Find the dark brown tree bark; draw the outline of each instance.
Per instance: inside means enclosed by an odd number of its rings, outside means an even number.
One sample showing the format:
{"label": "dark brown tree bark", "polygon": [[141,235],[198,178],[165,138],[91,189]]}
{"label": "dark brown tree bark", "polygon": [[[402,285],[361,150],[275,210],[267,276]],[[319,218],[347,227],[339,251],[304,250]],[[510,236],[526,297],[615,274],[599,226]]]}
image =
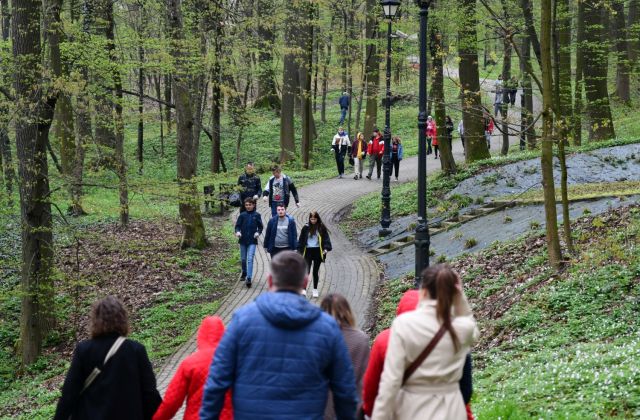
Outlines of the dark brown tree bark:
{"label": "dark brown tree bark", "polygon": [[184,30],[180,0],[166,0],[166,6],[168,17],[168,25],[170,32],[170,52],[175,61],[175,69],[172,82],[177,121],[177,174],[180,192],[179,213],[183,229],[182,248],[204,248],[207,244],[204,226],[201,215],[196,180],[195,180],[197,165],[197,145],[194,134],[195,117],[189,86],[190,75],[188,71],[189,58],[186,52]]}
{"label": "dark brown tree bark", "polygon": [[565,142],[569,131],[569,121],[572,115],[572,96],[571,73],[571,25],[570,0],[556,0],[555,5],[555,12],[556,14],[554,35],[555,39],[554,45],[555,71],[556,79],[555,88],[558,123],[555,126],[561,140]]}
{"label": "dark brown tree bark", "polygon": [[584,82],[586,97],[586,107],[589,118],[589,140],[594,141],[609,139],[616,137],[611,113],[607,83],[609,43],[603,29],[604,4],[600,2],[586,1],[584,7],[585,34],[584,75]]}
{"label": "dark brown tree bark", "polygon": [[[13,184],[15,177],[9,134],[9,119],[10,121],[9,110],[0,102],[0,160],[2,164],[2,171],[4,178],[4,182],[8,197],[8,202],[11,203],[11,198],[13,191]],[[3,48],[8,48],[8,43],[10,30],[11,12],[9,8],[8,0],[0,0],[1,14]],[[9,79],[10,75],[4,70],[0,70],[0,87],[7,87],[9,83]],[[9,51],[0,51],[0,67],[9,68],[2,66],[1,57],[5,54],[9,55]]]}
{"label": "dark brown tree bark", "polygon": [[214,37],[212,45],[213,49],[212,54],[214,58],[211,74],[211,89],[212,93],[211,104],[211,160],[210,169],[212,173],[219,173],[222,159],[221,146],[221,109],[223,105],[222,100],[223,100],[221,88],[222,78],[221,57],[223,37],[222,16],[222,9],[218,3],[212,6],[212,17]]}
{"label": "dark brown tree bark", "polygon": [[297,55],[295,52],[295,47],[297,43],[297,25],[296,18],[298,15],[298,8],[292,6],[288,11],[287,23],[285,27],[285,47],[286,51],[284,55],[281,115],[280,144],[280,162],[283,163],[291,159],[295,156],[295,133],[294,128],[296,87],[297,87],[298,72]]}
{"label": "dark brown tree bark", "polygon": [[631,103],[630,82],[630,76],[631,70],[629,52],[628,33],[625,18],[624,2],[621,0],[614,0],[612,6],[614,12],[613,19],[613,25],[615,34],[616,60],[616,95],[620,101],[628,105]]}
{"label": "dark brown tree bark", "polygon": [[438,135],[437,140],[440,152],[440,162],[442,170],[445,174],[451,174],[456,172],[456,165],[452,154],[450,141],[449,141],[445,127],[446,115],[446,111],[444,93],[444,82],[443,57],[446,54],[443,49],[442,40],[442,33],[433,24],[430,32],[430,48],[432,68],[432,75],[431,96],[435,103],[434,112]]}
{"label": "dark brown tree bark", "polygon": [[585,39],[584,2],[580,1],[577,6],[576,29],[576,45],[575,76],[574,104],[573,113],[573,144],[577,146],[582,143],[582,122],[583,102],[584,80],[584,52],[585,48],[584,43]]}
{"label": "dark brown tree bark", "polygon": [[[502,131],[502,136],[501,155],[505,156],[508,154],[509,146],[509,127],[508,120],[509,98],[509,89],[511,82],[511,66],[512,46],[509,39],[510,33],[505,33],[503,40],[503,64],[502,68],[503,92],[503,96],[502,105],[500,111]],[[505,21],[508,22],[509,18],[506,11],[506,7],[504,1],[503,2]]]}
{"label": "dark brown tree bark", "polygon": [[[93,114],[95,125],[95,140],[97,144],[112,150],[116,148],[117,137],[115,124],[113,91],[114,85],[112,80],[95,72],[91,72],[90,76],[92,77],[96,86],[93,101],[95,110]],[[110,61],[116,58],[109,55],[115,48],[111,41],[113,38],[113,30],[112,26],[113,18],[113,2],[110,0],[91,0],[89,3],[92,8],[92,24],[94,34],[103,36],[107,39],[106,46],[106,57],[103,58]]]}
{"label": "dark brown tree bark", "polygon": [[629,39],[629,53],[630,67],[633,69],[637,68],[638,58],[640,54],[640,0],[630,0],[628,8],[627,31]]}
{"label": "dark brown tree bark", "polygon": [[[166,103],[172,103],[172,78],[171,74],[164,74],[164,99]],[[167,132],[171,134],[172,128],[172,112],[171,107],[165,105],[165,114],[166,112],[165,118],[167,125]]]}
{"label": "dark brown tree bark", "polygon": [[[326,53],[324,58],[322,76],[322,89],[321,112],[321,120],[324,124],[327,122],[326,117],[326,99],[328,91],[329,68],[331,61],[332,53],[332,49],[333,31],[329,31],[327,38],[326,47]],[[333,13],[332,15],[330,27],[332,27],[335,20]]]}
{"label": "dark brown tree bark", "polygon": [[138,115],[137,138],[137,156],[139,165],[138,172],[141,176],[144,168],[144,93],[144,89],[145,85],[144,80],[144,69],[143,65],[144,61],[144,48],[141,43],[138,47],[138,57],[140,62],[140,66],[138,69],[138,94],[139,92],[138,101]]}
{"label": "dark brown tree bark", "polygon": [[[531,77],[527,71],[530,67],[531,47],[529,36],[525,33],[522,40],[520,67],[520,72],[522,76],[521,87],[522,87],[521,106],[521,136],[526,138],[527,149],[534,150],[536,147],[535,127],[533,125],[533,97]],[[521,139],[521,147],[523,141]]]}
{"label": "dark brown tree bark", "polygon": [[525,20],[525,29],[529,36],[531,44],[539,65],[541,61],[540,44],[535,28],[533,13],[533,4],[532,0],[520,0],[521,7],[523,12],[523,16]]}
{"label": "dark brown tree bark", "polygon": [[313,16],[313,7],[309,4],[305,4],[301,9],[299,24],[299,46],[301,51],[298,72],[301,100],[302,122],[301,126],[302,130],[301,153],[302,161],[304,169],[309,169],[314,130],[311,91],[311,80],[312,54],[313,28],[312,24]]}
{"label": "dark brown tree bark", "polygon": [[52,222],[46,145],[56,102],[56,95],[46,95],[44,88],[35,95],[33,87],[39,85],[48,86],[42,77],[40,32],[41,28],[41,3],[36,0],[14,0],[12,6],[12,28],[13,56],[15,61],[14,86],[17,106],[24,111],[15,120],[16,144],[19,174],[22,241],[22,249],[20,347],[23,364],[33,363],[40,353],[43,340],[53,323],[53,285],[51,274],[53,259],[53,245]]}
{"label": "dark brown tree bark", "polygon": [[379,41],[377,0],[366,0],[365,44],[367,45],[365,55],[365,75],[367,83],[366,92],[366,103],[363,133],[366,141],[372,136],[374,127],[377,125],[378,97],[380,77],[380,59],[377,46]]}
{"label": "dark brown tree bark", "polygon": [[559,269],[562,262],[562,257],[558,233],[554,178],[553,173],[553,93],[551,45],[551,0],[541,0],[541,35],[540,40],[541,66],[543,89],[543,128],[541,152],[541,165],[546,227],[546,234],[549,262],[555,269]]}
{"label": "dark brown tree bark", "polygon": [[257,81],[258,94],[254,106],[259,107],[267,107],[277,111],[281,108],[280,99],[277,94],[275,80],[275,69],[273,61],[273,50],[276,39],[275,29],[273,24],[275,8],[273,0],[258,0],[256,6],[258,19],[257,20],[258,52]]}
{"label": "dark brown tree bark", "polygon": [[[162,102],[158,101],[157,103],[158,107],[158,111],[160,120],[160,128],[159,126],[160,134],[160,157],[164,158],[165,153],[164,140],[164,119],[163,106]],[[154,82],[156,93],[156,98],[162,98],[161,79],[160,75],[156,74],[154,77]]]}
{"label": "dark brown tree bark", "polygon": [[461,100],[465,142],[466,161],[471,162],[491,157],[490,156],[484,134],[483,117],[478,65],[476,5],[476,0],[459,0],[458,4],[461,12],[462,17],[458,29],[459,46],[458,50],[459,58],[459,76],[461,88]]}

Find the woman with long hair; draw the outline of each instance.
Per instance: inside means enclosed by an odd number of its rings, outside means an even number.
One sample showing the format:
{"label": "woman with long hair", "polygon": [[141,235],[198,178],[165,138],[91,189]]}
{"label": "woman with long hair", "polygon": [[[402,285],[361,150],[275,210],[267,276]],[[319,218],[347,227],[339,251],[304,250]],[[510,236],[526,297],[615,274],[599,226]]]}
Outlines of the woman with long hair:
{"label": "woman with long hair", "polygon": [[[321,302],[320,308],[334,318],[340,327],[344,339],[351,358],[356,382],[358,396],[362,395],[362,383],[364,374],[368,363],[370,351],[369,346],[369,338],[364,332],[356,328],[356,323],[354,315],[346,298],[339,294],[332,293],[324,297]],[[324,419],[336,419],[333,407],[332,398],[329,398],[325,412]]]}
{"label": "woman with long hair", "polygon": [[317,211],[310,211],[308,222],[302,229],[298,241],[298,252],[304,257],[307,264],[307,273],[309,273],[313,264],[313,298],[319,298],[318,285],[320,264],[325,261],[327,252],[332,250],[332,247],[328,230],[322,221]]}
{"label": "woman with long hair", "polygon": [[403,148],[401,140],[399,136],[393,136],[392,140],[391,149],[391,158],[392,168],[395,172],[395,181],[398,181],[400,161],[403,159]]}
{"label": "woman with long hair", "polygon": [[480,335],[458,276],[449,266],[440,264],[423,270],[420,292],[420,302],[416,310],[399,315],[392,323],[390,338],[378,394],[374,407],[372,419],[467,419],[467,413],[459,385],[466,357],[471,346]]}
{"label": "woman with long hair", "polygon": [[129,332],[129,324],[127,312],[121,302],[113,296],[108,296],[93,305],[90,320],[90,339],[80,342],[75,348],[72,362],[64,382],[54,419],[63,420],[72,419],[151,419],[160,403],[161,398],[156,388],[156,380],[144,346],[136,341],[125,339]]}

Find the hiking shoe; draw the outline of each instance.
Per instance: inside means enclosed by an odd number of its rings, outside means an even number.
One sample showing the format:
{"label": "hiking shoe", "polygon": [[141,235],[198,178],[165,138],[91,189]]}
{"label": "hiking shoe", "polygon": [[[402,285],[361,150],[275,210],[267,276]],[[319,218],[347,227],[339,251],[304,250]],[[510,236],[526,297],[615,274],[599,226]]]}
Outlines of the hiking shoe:
{"label": "hiking shoe", "polygon": [[317,289],[313,289],[313,290],[312,294],[313,298],[318,298],[319,296],[318,290]]}
{"label": "hiking shoe", "polygon": [[246,280],[245,284],[247,288],[250,288],[252,284],[251,279],[246,279]]}
{"label": "hiking shoe", "polygon": [[371,175],[367,175],[366,178],[369,180],[371,180]]}
{"label": "hiking shoe", "polygon": [[355,175],[354,178],[354,180],[358,180],[358,175]]}
{"label": "hiking shoe", "polygon": [[242,282],[246,281],[246,274],[242,273],[244,274],[241,274],[240,279],[240,281],[244,281]]}

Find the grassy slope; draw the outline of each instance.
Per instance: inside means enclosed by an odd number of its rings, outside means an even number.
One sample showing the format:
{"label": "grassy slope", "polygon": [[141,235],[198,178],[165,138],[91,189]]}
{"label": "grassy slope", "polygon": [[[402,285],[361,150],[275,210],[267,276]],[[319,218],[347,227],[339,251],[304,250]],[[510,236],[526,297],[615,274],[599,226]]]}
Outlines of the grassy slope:
{"label": "grassy slope", "polygon": [[[481,341],[474,350],[474,412],[481,418],[519,419],[524,418],[570,418],[637,417],[640,413],[640,370],[637,363],[640,353],[640,324],[637,319],[640,300],[640,208],[633,207],[629,210],[616,211],[600,217],[580,219],[575,230],[578,252],[563,273],[556,275],[546,265],[544,241],[537,235],[512,243],[498,244],[478,255],[462,257],[451,264],[461,273],[482,332]],[[378,295],[378,331],[390,324],[399,295],[411,285],[409,279],[396,279],[383,285]]]}

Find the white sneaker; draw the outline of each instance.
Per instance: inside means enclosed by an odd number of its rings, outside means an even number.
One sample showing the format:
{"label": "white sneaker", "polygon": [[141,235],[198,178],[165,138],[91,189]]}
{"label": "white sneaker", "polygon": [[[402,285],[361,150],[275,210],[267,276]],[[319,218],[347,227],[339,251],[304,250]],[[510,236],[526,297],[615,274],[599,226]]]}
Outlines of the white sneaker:
{"label": "white sneaker", "polygon": [[313,289],[312,296],[314,298],[318,298],[319,296],[318,290],[317,289]]}
{"label": "white sneaker", "polygon": [[302,291],[302,295],[304,296],[308,296],[307,295],[306,289],[303,289]]}

